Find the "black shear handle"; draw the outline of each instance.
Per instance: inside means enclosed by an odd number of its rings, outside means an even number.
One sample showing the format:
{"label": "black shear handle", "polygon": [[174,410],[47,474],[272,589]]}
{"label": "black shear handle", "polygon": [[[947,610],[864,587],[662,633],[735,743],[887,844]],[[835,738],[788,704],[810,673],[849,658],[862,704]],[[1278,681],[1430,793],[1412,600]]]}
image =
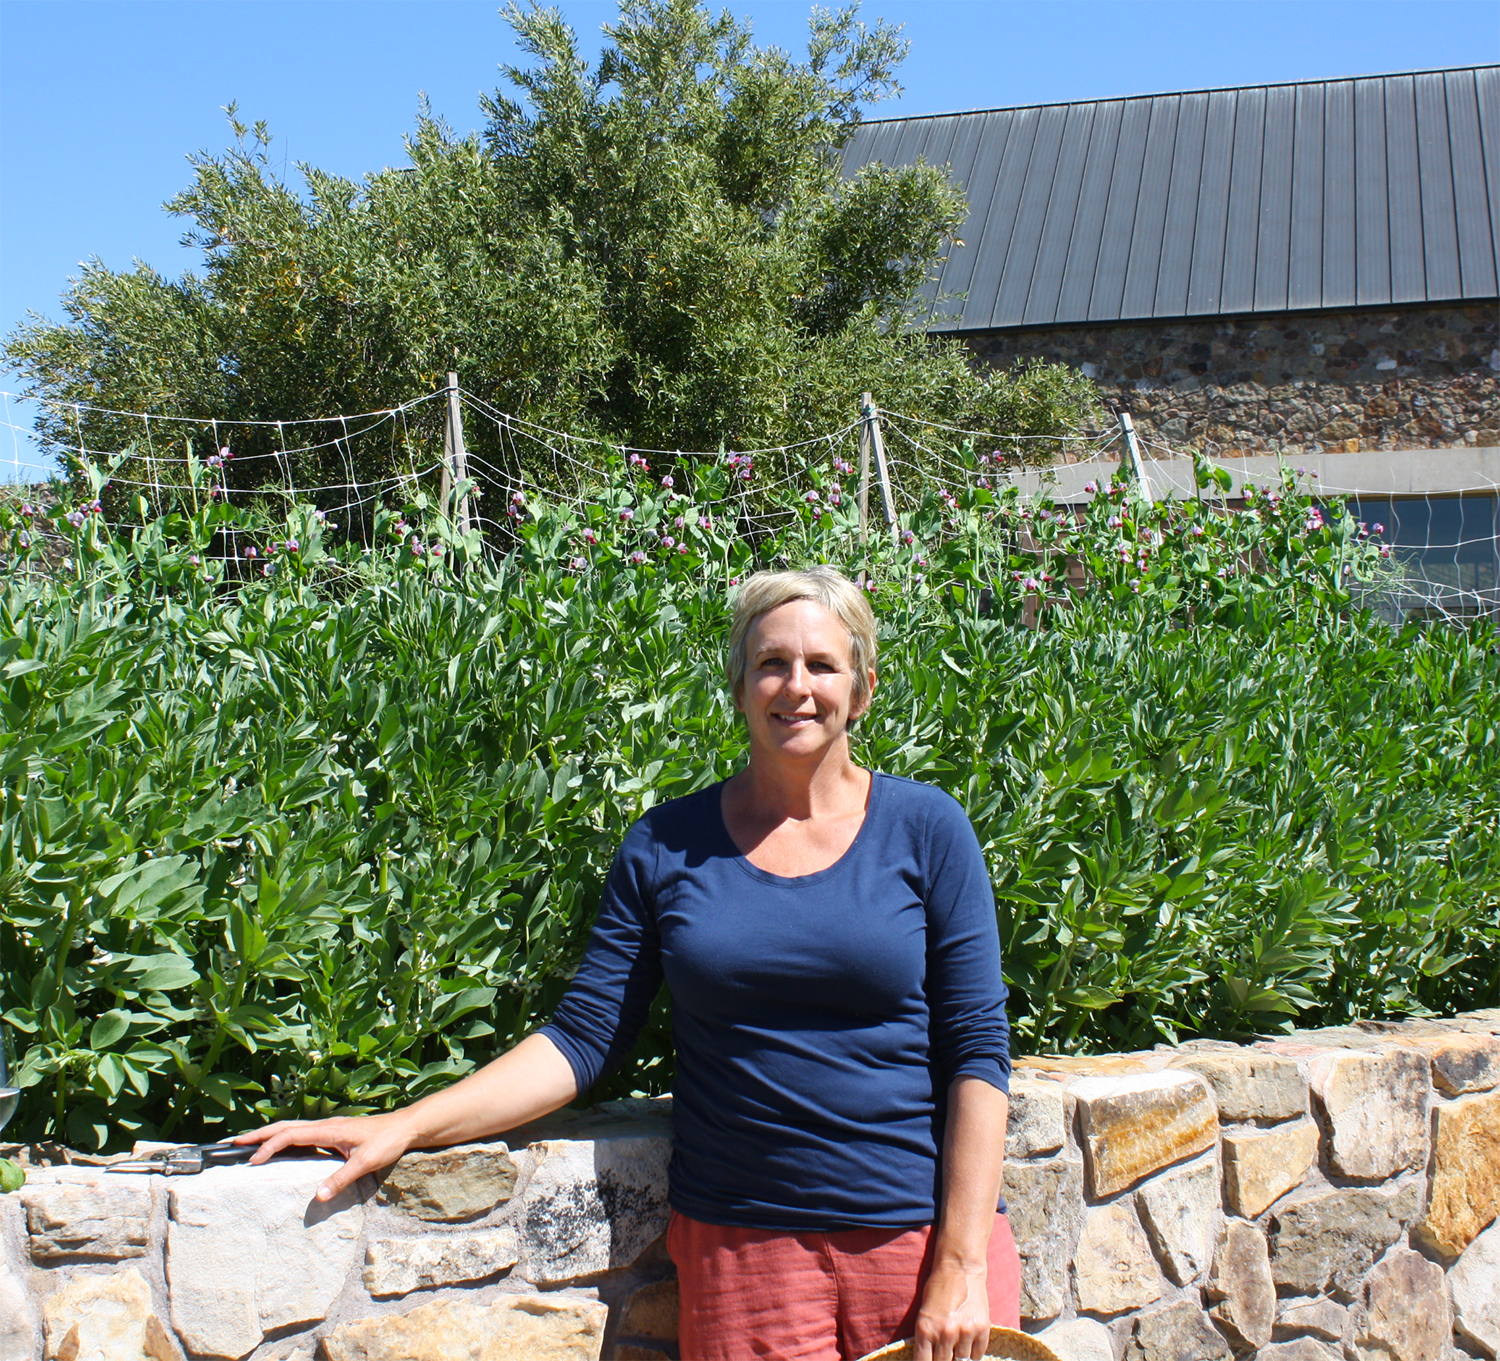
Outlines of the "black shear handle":
{"label": "black shear handle", "polygon": [[247,1162],[258,1150],[261,1145],[253,1144],[214,1143],[200,1146],[198,1150],[201,1157],[203,1168],[226,1165],[232,1165]]}

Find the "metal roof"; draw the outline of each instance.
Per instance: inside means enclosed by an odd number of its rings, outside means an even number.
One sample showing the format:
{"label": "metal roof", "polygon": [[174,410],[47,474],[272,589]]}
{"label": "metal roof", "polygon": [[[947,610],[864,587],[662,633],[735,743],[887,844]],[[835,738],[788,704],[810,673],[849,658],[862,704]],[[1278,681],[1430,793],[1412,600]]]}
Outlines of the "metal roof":
{"label": "metal roof", "polygon": [[946,164],[969,198],[970,215],[930,295],[941,298],[931,329],[949,331],[1496,298],[1500,231],[1500,65],[1438,71],[1214,90],[887,120],[863,124],[843,151],[846,174],[869,162]]}

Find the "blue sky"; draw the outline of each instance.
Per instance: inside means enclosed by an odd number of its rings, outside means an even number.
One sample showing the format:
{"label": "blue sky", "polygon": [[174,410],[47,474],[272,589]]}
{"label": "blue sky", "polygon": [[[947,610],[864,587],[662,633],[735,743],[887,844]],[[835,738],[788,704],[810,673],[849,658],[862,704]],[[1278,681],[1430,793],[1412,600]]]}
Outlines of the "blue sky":
{"label": "blue sky", "polygon": [[[351,177],[404,161],[402,142],[424,90],[434,110],[462,132],[478,125],[477,95],[499,85],[498,65],[518,55],[492,0],[4,0],[0,5],[0,327],[8,332],[31,310],[58,318],[58,296],[82,259],[96,255],[117,270],[139,257],[170,276],[192,267],[196,257],[178,244],[186,224],[159,209],[188,179],[187,152],[223,147],[228,135],[221,106],[235,99],[245,120],[267,119],[290,174],[299,160]],[[902,72],[905,94],[873,111],[887,116],[1500,61],[1500,28],[1493,0],[864,0],[863,17],[903,23],[913,51]],[[810,6],[798,0],[742,0],[727,7],[753,23],[759,41],[801,50]],[[41,460],[25,436],[0,426],[0,482],[24,478]],[[562,0],[559,6],[592,52],[614,4]],[[28,425],[27,406],[9,401],[0,419]],[[0,385],[14,392],[15,376],[0,373]]]}

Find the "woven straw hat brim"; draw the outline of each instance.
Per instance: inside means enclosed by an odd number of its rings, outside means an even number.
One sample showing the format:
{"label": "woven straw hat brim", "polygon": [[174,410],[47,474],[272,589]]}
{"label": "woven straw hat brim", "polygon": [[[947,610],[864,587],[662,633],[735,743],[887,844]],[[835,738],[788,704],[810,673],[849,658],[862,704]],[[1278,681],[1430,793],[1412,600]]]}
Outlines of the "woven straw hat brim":
{"label": "woven straw hat brim", "polygon": [[[985,1356],[1013,1361],[1063,1361],[1056,1352],[1039,1339],[1016,1330],[1002,1327],[993,1327]],[[914,1355],[914,1345],[911,1340],[890,1344],[867,1355],[860,1361],[909,1361]]]}

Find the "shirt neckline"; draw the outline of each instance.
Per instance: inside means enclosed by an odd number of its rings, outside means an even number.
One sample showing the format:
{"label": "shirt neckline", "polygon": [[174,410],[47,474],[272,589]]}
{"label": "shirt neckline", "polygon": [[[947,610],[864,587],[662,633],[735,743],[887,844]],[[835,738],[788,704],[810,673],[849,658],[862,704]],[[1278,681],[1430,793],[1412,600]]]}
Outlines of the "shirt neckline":
{"label": "shirt neckline", "polygon": [[841,856],[829,866],[809,874],[796,876],[781,876],[757,867],[740,851],[729,832],[722,813],[722,793],[724,780],[707,790],[712,799],[713,816],[729,856],[748,876],[760,882],[775,886],[795,888],[819,883],[842,869],[854,856],[876,816],[883,795],[884,775],[872,769],[870,790],[864,818],[854,838]]}

